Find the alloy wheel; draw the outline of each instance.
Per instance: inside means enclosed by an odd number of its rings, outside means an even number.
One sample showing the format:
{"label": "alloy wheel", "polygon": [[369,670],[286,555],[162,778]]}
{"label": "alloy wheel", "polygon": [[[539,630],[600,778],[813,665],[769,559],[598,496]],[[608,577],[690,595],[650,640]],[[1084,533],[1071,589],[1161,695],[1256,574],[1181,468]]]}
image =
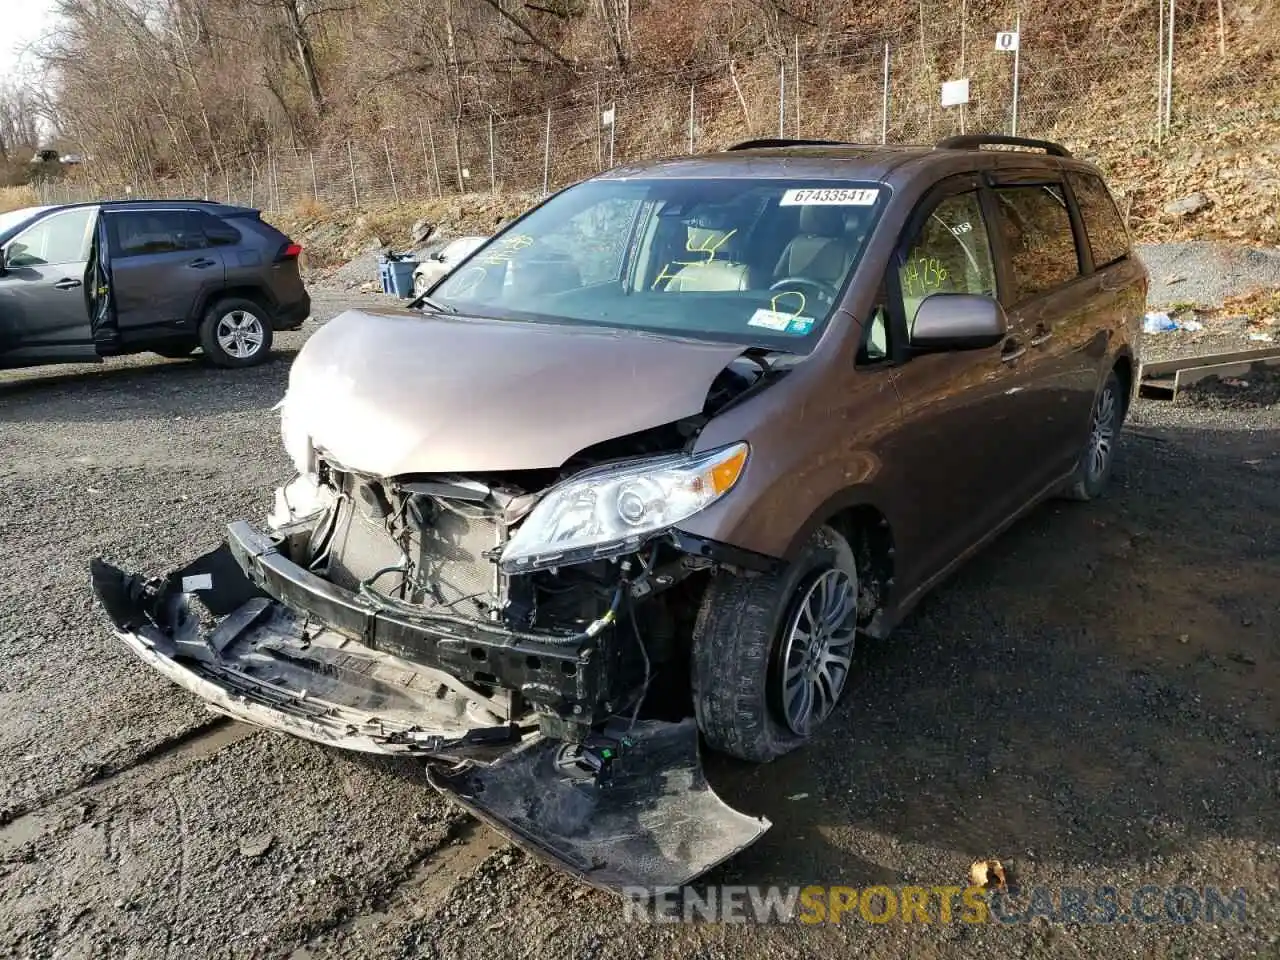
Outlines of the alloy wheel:
{"label": "alloy wheel", "polygon": [[1113,451],[1118,407],[1116,392],[1112,384],[1107,384],[1096,401],[1091,422],[1091,430],[1087,458],[1087,468],[1089,480],[1095,481],[1102,477],[1109,466]]}
{"label": "alloy wheel", "polygon": [[245,310],[233,310],[220,318],[215,329],[215,337],[220,347],[230,356],[237,359],[247,359],[253,357],[262,347],[265,337],[262,321],[254,314]]}
{"label": "alloy wheel", "polygon": [[822,572],[810,585],[801,598],[787,626],[781,660],[780,678],[783,721],[798,736],[809,736],[833,711],[850,672],[856,632],[857,592],[853,578],[843,570],[831,568]]}

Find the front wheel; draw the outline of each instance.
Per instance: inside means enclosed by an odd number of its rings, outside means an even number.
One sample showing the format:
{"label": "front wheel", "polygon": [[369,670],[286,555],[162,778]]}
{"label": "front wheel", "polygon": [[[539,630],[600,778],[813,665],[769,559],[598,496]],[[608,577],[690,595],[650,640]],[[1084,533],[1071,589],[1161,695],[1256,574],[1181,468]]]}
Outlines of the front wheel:
{"label": "front wheel", "polygon": [[1115,448],[1123,423],[1127,398],[1118,375],[1112,370],[1097,397],[1091,414],[1089,435],[1075,472],[1063,493],[1066,500],[1091,501],[1102,495],[1108,483],[1113,465]]}
{"label": "front wheel", "polygon": [[758,762],[769,761],[804,744],[832,714],[850,674],[857,627],[858,578],[853,553],[847,541],[829,526],[816,530],[799,559],[782,574],[745,578],[722,572],[708,586],[695,626],[693,640],[693,696],[699,727],[711,747],[735,757]]}
{"label": "front wheel", "polygon": [[265,361],[270,353],[273,337],[272,328],[264,310],[257,304],[248,300],[236,298],[218,301],[209,308],[200,327],[200,342],[206,356],[218,367],[237,368],[252,366]]}

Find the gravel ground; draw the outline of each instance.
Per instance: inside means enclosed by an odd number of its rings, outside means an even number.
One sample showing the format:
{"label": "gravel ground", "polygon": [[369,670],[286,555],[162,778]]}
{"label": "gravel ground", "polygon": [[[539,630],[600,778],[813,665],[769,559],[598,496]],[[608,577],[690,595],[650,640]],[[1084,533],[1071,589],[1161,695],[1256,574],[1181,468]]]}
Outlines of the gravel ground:
{"label": "gravel ground", "polygon": [[1163,309],[1179,304],[1209,307],[1220,306],[1226,298],[1248,293],[1261,287],[1280,287],[1280,250],[1254,247],[1215,241],[1189,241],[1163,244],[1139,244],[1137,248],[1151,275],[1149,302],[1153,309]]}
{"label": "gravel ground", "polygon": [[[1191,306],[1212,312],[1222,306],[1226,298],[1252,293],[1261,289],[1280,289],[1280,251],[1228,243],[1204,241],[1137,246],[1139,254],[1148,268],[1150,278],[1149,309],[1166,311]],[[1145,359],[1152,361],[1195,355],[1231,352],[1280,346],[1280,328],[1258,325],[1245,315],[1218,316],[1210,312],[1196,315],[1204,324],[1204,330],[1192,332],[1183,330],[1146,335],[1144,347]],[[1271,341],[1250,339],[1259,334],[1276,338]]]}
{"label": "gravel ground", "polygon": [[[554,958],[1057,955],[1111,958],[1277,956],[1280,930],[1280,605],[1275,598],[1280,569],[1280,417],[1270,393],[1233,406],[1199,391],[1174,403],[1138,402],[1124,436],[1109,497],[1090,505],[1050,503],[1034,512],[932,594],[891,641],[862,649],[854,686],[816,744],[765,768],[710,759],[707,773],[726,801],[775,823],[761,842],[705,879],[714,883],[963,884],[972,859],[999,856],[1019,886],[1117,886],[1125,897],[1144,884],[1248,888],[1248,920],[1176,926],[866,924],[802,926],[626,924],[621,905],[544,867],[438,799],[412,764],[373,762],[215,719],[113,641],[90,600],[86,564],[94,554],[158,574],[214,544],[227,519],[260,515],[286,469],[271,411],[308,329],[281,337],[276,362],[234,374],[145,356],[94,367],[0,372],[0,524],[6,549],[0,552],[0,954],[17,957]],[[316,288],[316,318],[327,319],[350,299]]]}

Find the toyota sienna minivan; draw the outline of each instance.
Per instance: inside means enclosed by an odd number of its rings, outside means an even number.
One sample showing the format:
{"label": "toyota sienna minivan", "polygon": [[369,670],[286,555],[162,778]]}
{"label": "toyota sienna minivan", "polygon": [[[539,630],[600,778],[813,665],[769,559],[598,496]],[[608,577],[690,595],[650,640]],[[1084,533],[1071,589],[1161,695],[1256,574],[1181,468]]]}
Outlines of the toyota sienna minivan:
{"label": "toyota sienna minivan", "polygon": [[1100,172],[1053,142],[971,135],[916,148],[805,141],[751,141],[718,153],[620,167],[560,191],[497,233],[405,309],[350,310],[317,330],[297,356],[281,406],[283,444],[296,468],[263,519],[230,522],[227,542],[165,578],[147,579],[95,560],[92,582],[118,636],[146,662],[229,716],[338,747],[425,758],[433,785],[520,843],[598,887],[680,885],[753,842],[770,824],[727,807],[702,777],[699,746],[762,763],[803,745],[837,710],[859,637],[884,638],[929,588],[1037,503],[1055,495],[1087,501],[1103,493],[1134,384],[1148,278]]}

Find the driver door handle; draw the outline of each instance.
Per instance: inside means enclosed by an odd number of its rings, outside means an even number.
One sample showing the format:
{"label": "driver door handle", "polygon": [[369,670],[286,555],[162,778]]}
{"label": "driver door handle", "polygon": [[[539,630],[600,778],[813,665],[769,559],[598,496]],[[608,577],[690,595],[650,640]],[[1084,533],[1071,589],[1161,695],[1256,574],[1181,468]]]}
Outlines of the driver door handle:
{"label": "driver door handle", "polygon": [[199,269],[210,267],[216,265],[216,261],[206,258],[199,258],[190,262],[188,266]]}
{"label": "driver door handle", "polygon": [[80,287],[83,283],[78,279],[66,278],[56,282],[53,286],[57,289],[65,290]]}
{"label": "driver door handle", "polygon": [[1037,334],[1027,342],[1033,347],[1038,347],[1043,345],[1053,338],[1053,330],[1042,323],[1037,325],[1035,333]]}

